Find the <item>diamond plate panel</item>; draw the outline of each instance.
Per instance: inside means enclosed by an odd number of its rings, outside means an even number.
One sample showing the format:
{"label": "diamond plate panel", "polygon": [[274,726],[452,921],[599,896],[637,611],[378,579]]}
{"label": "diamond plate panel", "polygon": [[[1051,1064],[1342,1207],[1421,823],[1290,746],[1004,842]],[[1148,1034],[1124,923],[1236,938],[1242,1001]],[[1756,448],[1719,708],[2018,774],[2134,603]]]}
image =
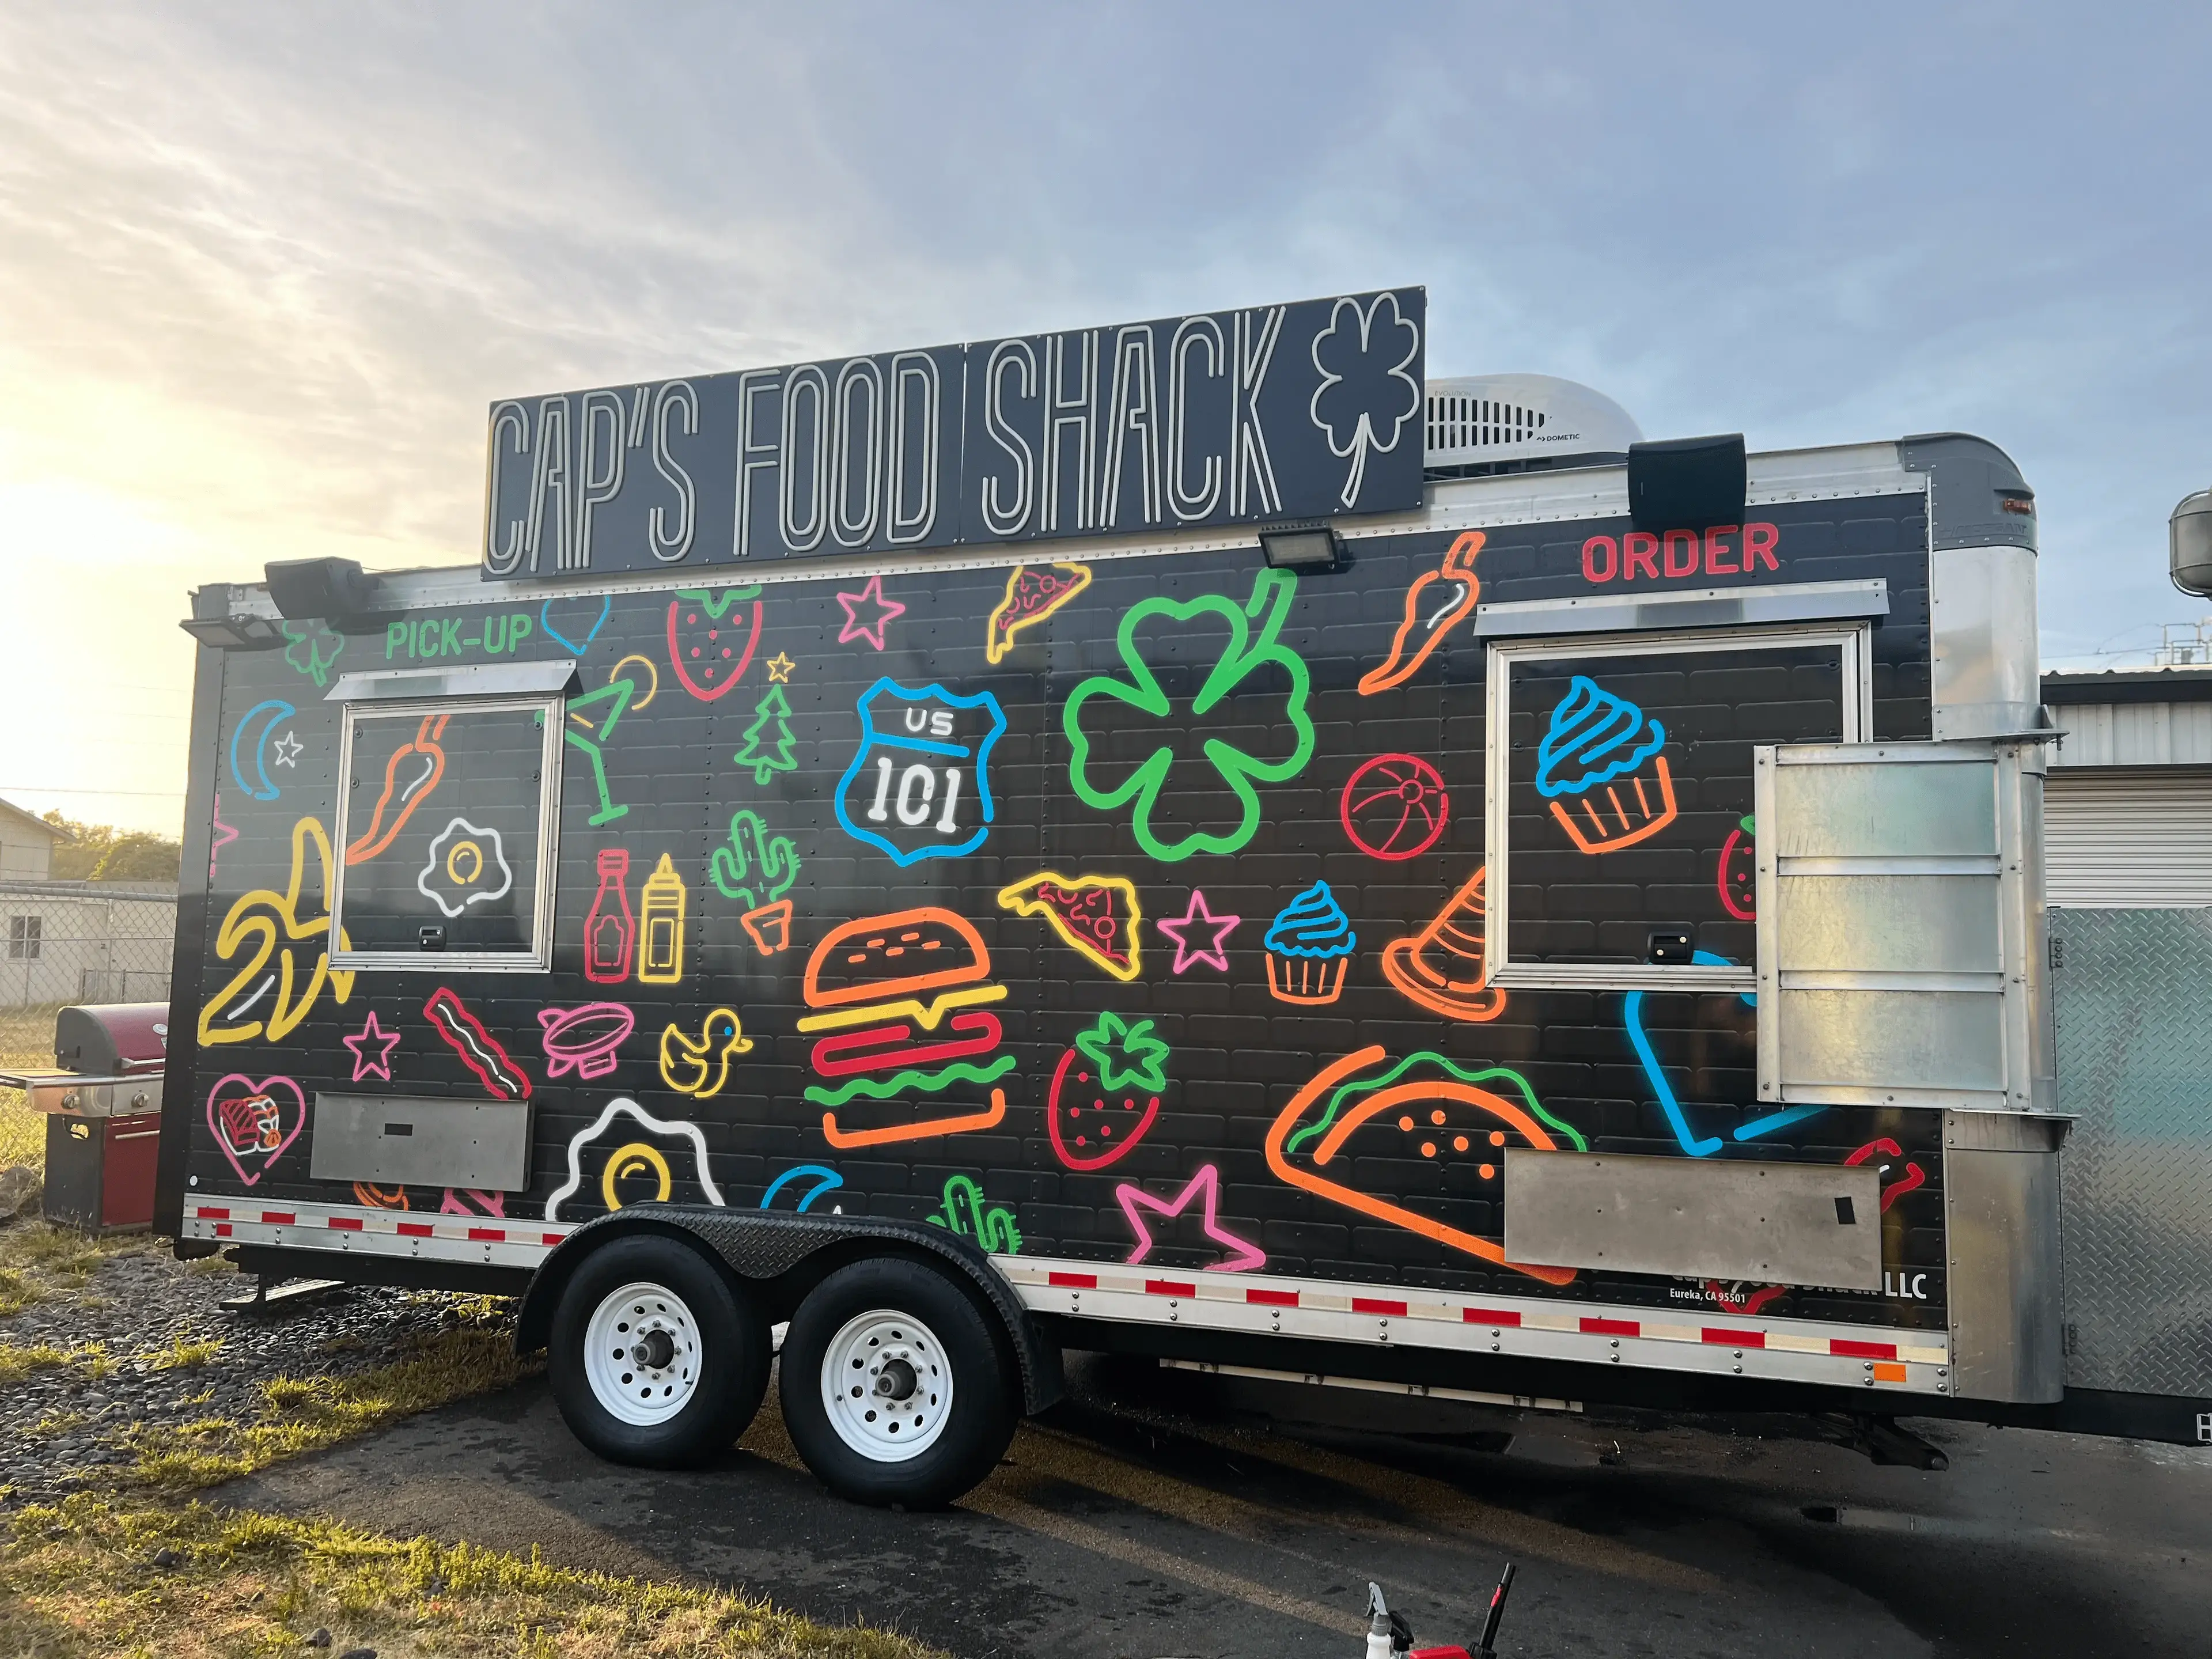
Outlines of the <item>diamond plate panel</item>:
{"label": "diamond plate panel", "polygon": [[2212,1395],[2212,909],[2051,909],[2060,1109],[2079,1118],[2061,1161],[2069,1386],[2185,1395]]}

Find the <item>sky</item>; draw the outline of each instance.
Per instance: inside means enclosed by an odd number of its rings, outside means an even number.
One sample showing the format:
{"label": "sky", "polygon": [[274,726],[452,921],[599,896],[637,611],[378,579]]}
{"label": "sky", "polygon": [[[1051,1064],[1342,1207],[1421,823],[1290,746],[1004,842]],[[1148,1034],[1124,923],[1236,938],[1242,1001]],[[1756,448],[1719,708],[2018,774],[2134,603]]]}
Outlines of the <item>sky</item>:
{"label": "sky", "polygon": [[2167,584],[2166,517],[2184,494],[2212,486],[2212,222],[2202,94],[2212,66],[2212,8],[2175,6],[1300,5],[105,5],[0,9],[0,588],[14,603],[14,718],[0,726],[0,798],[172,834],[180,822],[192,651],[175,624],[198,583],[256,579],[267,560],[337,554],[375,568],[472,562],[481,532],[485,412],[495,398],[1421,283],[1429,286],[1431,375],[1530,370],[1588,382],[1625,405],[1650,437],[1742,430],[1753,450],[1967,429],[2004,447],[2038,491],[2045,666],[2124,665],[2212,609]]}

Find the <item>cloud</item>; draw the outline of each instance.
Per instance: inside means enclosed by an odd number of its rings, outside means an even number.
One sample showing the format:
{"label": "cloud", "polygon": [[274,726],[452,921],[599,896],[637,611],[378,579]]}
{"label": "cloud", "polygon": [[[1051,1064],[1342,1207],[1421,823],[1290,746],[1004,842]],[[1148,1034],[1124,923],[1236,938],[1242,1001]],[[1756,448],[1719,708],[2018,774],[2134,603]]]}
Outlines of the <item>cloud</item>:
{"label": "cloud", "polygon": [[[246,577],[270,557],[338,552],[376,567],[468,560],[480,530],[483,413],[495,397],[1423,280],[1431,284],[1431,370],[1565,373],[1616,396],[1653,435],[1741,428],[1765,448],[1972,427],[2008,447],[2039,490],[2052,649],[2197,610],[2164,586],[2164,515],[2212,477],[2200,444],[2212,399],[2196,76],[2212,40],[2206,15],[1869,7],[1853,29],[1751,7],[1579,11],[1413,7],[1357,15],[1309,4],[1106,8],[704,7],[222,8],[84,3],[0,14],[0,514],[84,534],[0,545],[0,557],[132,568],[145,630],[174,621],[187,580]],[[0,780],[70,759],[0,747]],[[181,643],[153,672],[182,687]]]}

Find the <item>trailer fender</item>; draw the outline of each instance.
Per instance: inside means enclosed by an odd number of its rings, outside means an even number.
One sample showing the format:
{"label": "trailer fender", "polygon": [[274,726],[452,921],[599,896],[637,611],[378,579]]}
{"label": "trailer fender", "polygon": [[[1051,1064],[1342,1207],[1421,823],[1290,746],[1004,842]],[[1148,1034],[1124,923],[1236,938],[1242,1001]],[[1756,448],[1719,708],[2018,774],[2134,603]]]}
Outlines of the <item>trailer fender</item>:
{"label": "trailer fender", "polygon": [[652,1232],[701,1244],[730,1274],[759,1290],[778,1318],[786,1317],[812,1285],[836,1268],[873,1255],[917,1255],[929,1259],[973,1285],[1003,1330],[1019,1370],[1025,1413],[1039,1413],[1061,1396],[1063,1382],[1059,1347],[1043,1335],[1014,1291],[984,1253],[966,1238],[924,1224],[887,1218],[697,1208],[656,1203],[631,1206],[592,1220],[568,1236],[537,1268],[522,1300],[516,1328],[516,1350],[526,1353],[546,1346],[559,1297],[579,1263],[594,1249],[617,1237]]}

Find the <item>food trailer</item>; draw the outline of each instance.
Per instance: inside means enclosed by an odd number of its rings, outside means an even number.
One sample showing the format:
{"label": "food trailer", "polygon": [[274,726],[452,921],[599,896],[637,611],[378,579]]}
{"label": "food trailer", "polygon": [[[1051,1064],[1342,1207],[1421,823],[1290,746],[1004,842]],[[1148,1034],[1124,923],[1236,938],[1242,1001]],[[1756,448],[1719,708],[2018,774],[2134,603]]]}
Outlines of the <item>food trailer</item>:
{"label": "food trailer", "polygon": [[760,1405],[781,1322],[781,1408],[801,1455],[835,1489],[866,1501],[939,1502],[977,1481],[1057,1387],[1063,1348],[1505,1404],[1834,1413],[1881,1437],[1899,1413],[2207,1440],[2208,1401],[2066,1389],[2059,1205],[2069,1123],[2056,1089],[2042,873],[2034,496],[2000,449],[1958,434],[1748,456],[1740,437],[1650,443],[1608,399],[1534,375],[1427,382],[1419,288],[503,401],[489,411],[483,544],[475,566],[369,575],[337,559],[271,565],[266,583],[198,590],[190,813],[165,1094],[159,1221],[190,1255],[226,1249],[249,1270],[513,1293],[579,1439],[612,1459],[684,1466],[726,1449]]}

